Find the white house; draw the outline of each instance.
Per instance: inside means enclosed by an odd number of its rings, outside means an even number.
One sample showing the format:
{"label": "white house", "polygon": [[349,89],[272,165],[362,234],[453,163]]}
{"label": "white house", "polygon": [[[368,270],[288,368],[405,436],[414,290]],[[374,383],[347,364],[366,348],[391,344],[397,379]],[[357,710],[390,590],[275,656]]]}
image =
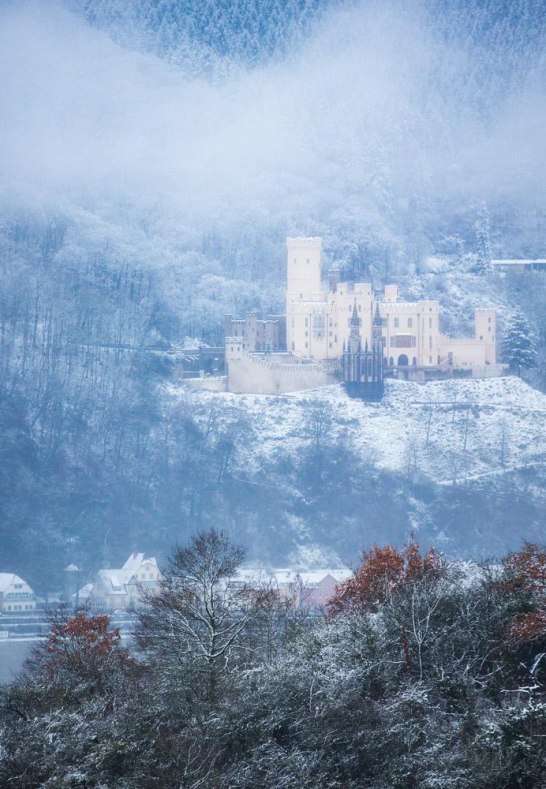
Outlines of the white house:
{"label": "white house", "polygon": [[4,613],[32,611],[36,609],[36,599],[33,591],[25,581],[15,574],[11,573],[0,573],[0,612]]}
{"label": "white house", "polygon": [[132,553],[122,567],[118,569],[103,569],[99,570],[88,598],[94,603],[106,609],[123,609],[138,605],[144,592],[155,590],[161,576],[155,557],[145,558],[144,553]]}

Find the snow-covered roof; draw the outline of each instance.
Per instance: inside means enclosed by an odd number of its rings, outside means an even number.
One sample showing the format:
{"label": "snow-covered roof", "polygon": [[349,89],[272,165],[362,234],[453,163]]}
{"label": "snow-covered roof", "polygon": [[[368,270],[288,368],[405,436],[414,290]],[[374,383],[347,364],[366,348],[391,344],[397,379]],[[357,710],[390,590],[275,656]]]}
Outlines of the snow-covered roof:
{"label": "snow-covered roof", "polygon": [[546,264],[546,259],[536,258],[538,259],[494,259],[490,261],[493,266],[513,266],[524,265],[528,266],[536,264]]}
{"label": "snow-covered roof", "polygon": [[144,559],[144,553],[137,553],[135,552],[130,555],[123,566],[123,570],[134,572],[139,568],[142,563]]}
{"label": "snow-covered roof", "polygon": [[233,580],[251,584],[256,583],[274,583],[280,586],[300,585],[309,586],[316,586],[329,576],[337,583],[341,583],[353,574],[347,567],[327,568],[316,568],[311,570],[294,568],[279,568],[267,569],[258,567],[246,566],[240,569]]}
{"label": "snow-covered roof", "polygon": [[32,592],[32,590],[26,582],[20,577],[13,573],[7,573],[3,572],[5,573],[0,573],[0,592],[3,593],[14,584],[22,584],[22,590],[26,592]]}
{"label": "snow-covered roof", "polygon": [[157,568],[157,562],[155,557],[144,558],[145,553],[132,553],[124,564],[122,568],[112,569],[103,569],[99,570],[97,578],[109,589],[108,594],[116,594],[123,595],[127,593],[127,586],[142,565],[151,565]]}
{"label": "snow-covered roof", "polygon": [[129,579],[131,573],[123,570],[109,569],[103,569],[99,571],[98,575],[100,579],[111,587],[111,593],[116,593],[125,594],[125,585]]}

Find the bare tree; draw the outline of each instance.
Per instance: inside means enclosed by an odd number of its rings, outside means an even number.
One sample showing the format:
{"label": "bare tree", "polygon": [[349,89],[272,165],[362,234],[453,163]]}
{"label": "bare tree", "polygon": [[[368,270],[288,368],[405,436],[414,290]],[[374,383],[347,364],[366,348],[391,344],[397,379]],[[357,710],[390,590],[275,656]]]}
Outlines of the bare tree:
{"label": "bare tree", "polygon": [[244,550],[232,544],[224,531],[211,530],[194,535],[188,546],[176,548],[169,561],[169,566],[162,579],[157,593],[148,596],[146,606],[139,616],[139,624],[136,635],[138,645],[145,652],[154,668],[173,673],[185,684],[188,698],[203,691],[210,704],[217,700],[220,680],[237,663],[236,656],[245,652],[245,632],[261,611],[259,591],[234,579],[244,558]]}

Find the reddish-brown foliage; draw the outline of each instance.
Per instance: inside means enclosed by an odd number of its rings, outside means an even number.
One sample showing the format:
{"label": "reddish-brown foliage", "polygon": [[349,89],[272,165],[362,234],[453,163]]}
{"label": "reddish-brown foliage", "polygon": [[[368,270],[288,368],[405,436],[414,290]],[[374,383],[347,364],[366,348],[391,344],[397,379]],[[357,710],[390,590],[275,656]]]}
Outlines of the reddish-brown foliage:
{"label": "reddish-brown foliage", "polygon": [[120,634],[119,629],[110,629],[110,620],[106,614],[89,616],[84,612],[79,612],[66,621],[53,623],[50,633],[44,647],[45,652],[48,656],[47,667],[50,671],[65,669],[88,672],[112,658],[119,663],[123,663],[129,660],[127,653],[120,646]]}
{"label": "reddish-brown foliage", "polygon": [[520,614],[513,619],[509,628],[509,639],[523,644],[546,638],[546,551],[533,543],[525,543],[520,551],[508,555],[503,562],[503,577],[498,586],[503,591],[510,593],[523,593],[527,598],[527,604],[532,606],[533,610]]}
{"label": "reddish-brown foliage", "polygon": [[444,562],[434,548],[431,548],[422,556],[418,545],[412,541],[401,552],[391,545],[383,547],[377,546],[363,553],[361,565],[352,577],[337,587],[336,593],[328,604],[332,613],[356,608],[360,609],[373,610],[392,595],[407,585],[425,578],[439,575]]}
{"label": "reddish-brown foliage", "polygon": [[543,594],[546,590],[546,551],[533,543],[525,543],[522,549],[518,552],[509,554],[503,561],[504,571],[502,586],[508,591],[523,590]]}

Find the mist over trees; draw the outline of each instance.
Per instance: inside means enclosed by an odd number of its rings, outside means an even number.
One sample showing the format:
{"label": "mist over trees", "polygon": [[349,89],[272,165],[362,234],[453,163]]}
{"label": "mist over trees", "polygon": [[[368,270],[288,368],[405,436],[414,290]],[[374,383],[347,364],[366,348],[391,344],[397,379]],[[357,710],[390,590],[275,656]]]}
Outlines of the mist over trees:
{"label": "mist over trees", "polygon": [[[523,378],[546,390],[545,285],[541,276],[476,274],[492,255],[544,255],[545,220],[543,171],[544,31],[541,2],[412,3],[240,2],[204,4],[69,0],[62,2],[4,2],[0,9],[0,174],[0,540],[3,562],[29,579],[41,594],[60,589],[62,568],[75,561],[86,578],[135,549],[163,554],[175,540],[219,522],[272,563],[290,561],[314,535],[349,563],[364,532],[370,543],[384,537],[400,546],[416,521],[421,524],[424,542],[433,541],[438,523],[447,524],[453,550],[485,550],[493,533],[497,553],[512,547],[513,522],[536,530],[541,506],[528,494],[541,486],[541,466],[507,476],[502,493],[512,503],[499,513],[495,485],[456,486],[465,464],[465,452],[453,450],[453,488],[432,488],[423,477],[418,437],[409,441],[404,474],[378,469],[373,447],[363,461],[349,443],[328,436],[329,408],[311,405],[299,447],[281,456],[266,456],[251,470],[244,463],[255,438],[244,409],[169,398],[178,371],[171,350],[189,339],[221,343],[223,314],[282,310],[286,233],[321,234],[325,239],[326,265],[337,264],[345,275],[381,282],[395,278],[406,295],[440,299],[448,331],[464,335],[474,305],[499,306],[501,332],[519,308],[536,340],[536,367],[522,369]],[[508,462],[513,436],[503,432],[503,458]],[[440,269],[429,263],[432,253],[443,256]]]}

